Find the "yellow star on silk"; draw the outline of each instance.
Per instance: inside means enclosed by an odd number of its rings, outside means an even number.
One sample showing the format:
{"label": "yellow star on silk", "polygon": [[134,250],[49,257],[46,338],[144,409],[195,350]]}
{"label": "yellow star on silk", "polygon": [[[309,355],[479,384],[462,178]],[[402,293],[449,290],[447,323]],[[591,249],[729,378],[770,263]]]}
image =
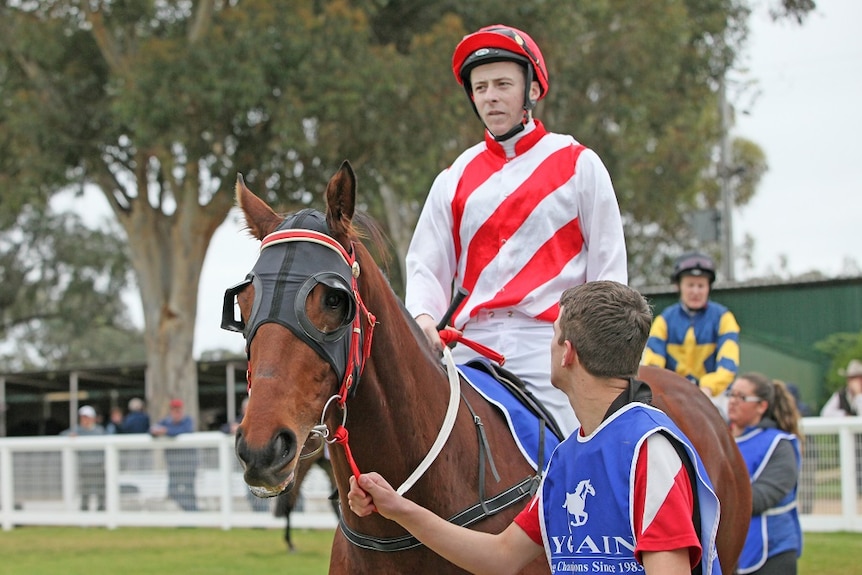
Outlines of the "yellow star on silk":
{"label": "yellow star on silk", "polygon": [[716,347],[715,343],[710,343],[698,344],[696,340],[693,327],[689,327],[682,344],[667,344],[667,353],[677,361],[676,372],[684,376],[690,374],[699,379],[706,374],[704,363],[714,352]]}

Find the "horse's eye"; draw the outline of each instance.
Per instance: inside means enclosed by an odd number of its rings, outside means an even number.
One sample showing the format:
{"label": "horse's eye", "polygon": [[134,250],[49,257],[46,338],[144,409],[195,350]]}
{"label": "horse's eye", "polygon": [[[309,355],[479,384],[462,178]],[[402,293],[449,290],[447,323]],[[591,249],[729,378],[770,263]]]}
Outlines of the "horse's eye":
{"label": "horse's eye", "polygon": [[323,302],[324,307],[330,314],[337,314],[337,317],[332,318],[338,327],[346,325],[353,319],[352,314],[352,301],[349,295],[344,291],[340,289],[327,289]]}
{"label": "horse's eye", "polygon": [[338,308],[343,306],[346,308],[345,304],[347,299],[346,295],[343,291],[335,289],[329,289],[326,295],[324,305],[331,310],[339,309]]}

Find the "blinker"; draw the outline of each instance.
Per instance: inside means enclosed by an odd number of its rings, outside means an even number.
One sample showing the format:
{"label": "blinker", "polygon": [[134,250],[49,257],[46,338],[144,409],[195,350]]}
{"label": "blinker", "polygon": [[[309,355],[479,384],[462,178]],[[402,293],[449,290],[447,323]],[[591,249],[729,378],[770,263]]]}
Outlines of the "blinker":
{"label": "blinker", "polygon": [[[291,217],[287,218],[278,229],[263,240],[260,256],[253,269],[245,280],[225,291],[221,328],[244,333],[246,341],[246,352],[250,352],[251,343],[258,329],[265,323],[276,323],[285,327],[310,347],[333,368],[340,381],[344,380],[350,354],[351,337],[346,337],[356,316],[358,307],[353,287],[358,268],[347,261],[344,253],[327,234],[328,230],[323,215],[311,210],[304,210]],[[331,325],[316,325],[308,315],[306,308],[309,296],[317,285],[340,292],[344,299],[337,304],[346,306],[342,315]],[[236,316],[235,308],[236,296],[250,284],[254,285],[255,299],[247,322]]]}
{"label": "blinker", "polygon": [[224,296],[222,317],[220,327],[225,330],[239,332],[244,332],[246,325],[241,316],[237,317],[235,308],[236,298],[243,289],[252,283],[251,277],[247,275],[246,279],[227,289]]}

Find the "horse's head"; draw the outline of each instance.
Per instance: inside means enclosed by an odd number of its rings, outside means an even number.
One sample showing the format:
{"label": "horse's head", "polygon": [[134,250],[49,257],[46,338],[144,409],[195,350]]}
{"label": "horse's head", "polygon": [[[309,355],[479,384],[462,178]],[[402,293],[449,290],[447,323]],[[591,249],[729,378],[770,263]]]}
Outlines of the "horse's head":
{"label": "horse's head", "polygon": [[262,242],[259,258],[245,280],[226,291],[222,327],[244,333],[248,358],[249,403],[236,436],[236,453],[243,466],[245,480],[257,496],[273,496],[291,487],[302,447],[320,424],[344,400],[362,368],[362,342],[360,317],[363,305],[355,287],[360,268],[354,258],[352,221],[355,203],[355,175],[346,161],[331,179],[326,189],[327,213],[306,209],[282,218],[247,188],[239,176],[235,194],[250,232]]}

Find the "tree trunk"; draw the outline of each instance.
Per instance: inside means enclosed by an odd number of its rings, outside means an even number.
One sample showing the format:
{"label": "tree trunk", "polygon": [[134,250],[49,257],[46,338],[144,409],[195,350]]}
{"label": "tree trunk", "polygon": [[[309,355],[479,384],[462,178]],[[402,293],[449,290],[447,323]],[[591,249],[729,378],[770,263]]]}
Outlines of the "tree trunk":
{"label": "tree trunk", "polygon": [[[112,202],[116,214],[127,233],[131,260],[139,285],[144,317],[144,329],[148,367],[146,397],[151,417],[156,420],[168,414],[168,404],[172,398],[184,400],[186,413],[193,417],[197,427],[201,430],[196,362],[193,352],[199,283],[205,255],[214,232],[225,219],[234,200],[229,189],[214,192],[210,203],[199,205],[198,177],[189,177],[180,190],[176,190],[177,205],[172,214],[152,206],[147,198],[135,197],[129,209],[120,209]],[[138,190],[147,190],[146,182],[138,182]]]}

